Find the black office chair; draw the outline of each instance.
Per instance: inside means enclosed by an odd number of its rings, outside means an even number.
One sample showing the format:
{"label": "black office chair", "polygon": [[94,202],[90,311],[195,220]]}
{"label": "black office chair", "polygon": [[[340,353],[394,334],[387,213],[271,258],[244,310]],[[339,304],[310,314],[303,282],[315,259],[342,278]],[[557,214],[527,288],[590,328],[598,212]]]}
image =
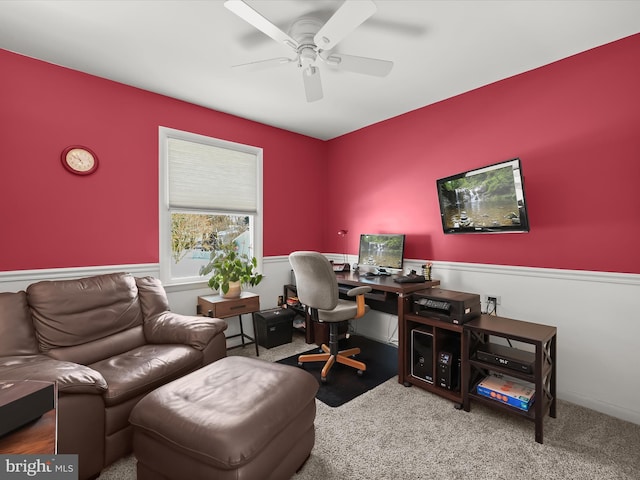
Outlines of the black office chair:
{"label": "black office chair", "polygon": [[363,286],[354,288],[346,292],[348,296],[355,297],[355,301],[344,300],[339,298],[338,284],[333,268],[327,258],[318,252],[306,251],[298,251],[290,254],[289,259],[295,275],[298,300],[309,309],[312,320],[329,323],[329,345],[324,344],[320,347],[324,353],[300,355],[297,362],[301,366],[307,362],[314,362],[321,361],[326,362],[321,373],[321,382],[326,382],[328,372],[334,363],[337,362],[357,369],[357,374],[362,375],[366,368],[365,364],[350,357],[360,353],[360,348],[353,348],[342,351],[338,351],[339,324],[346,321],[359,318],[369,311],[369,307],[364,303],[364,294],[371,291],[371,287]]}

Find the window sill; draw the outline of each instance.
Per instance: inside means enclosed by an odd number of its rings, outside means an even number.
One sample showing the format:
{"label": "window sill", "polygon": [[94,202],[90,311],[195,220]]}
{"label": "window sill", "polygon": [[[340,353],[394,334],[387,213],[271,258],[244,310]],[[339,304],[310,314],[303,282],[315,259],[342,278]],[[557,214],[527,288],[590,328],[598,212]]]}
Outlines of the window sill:
{"label": "window sill", "polygon": [[164,288],[167,293],[172,293],[177,292],[194,290],[209,289],[208,282],[207,280],[200,280],[196,281],[178,281],[171,283],[163,284]]}

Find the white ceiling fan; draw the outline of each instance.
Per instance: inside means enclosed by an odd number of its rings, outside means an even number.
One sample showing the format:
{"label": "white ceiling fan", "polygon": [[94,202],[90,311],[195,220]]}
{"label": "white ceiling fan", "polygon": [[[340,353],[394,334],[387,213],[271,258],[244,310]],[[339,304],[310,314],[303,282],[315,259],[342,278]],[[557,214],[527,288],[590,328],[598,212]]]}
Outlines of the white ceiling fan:
{"label": "white ceiling fan", "polygon": [[243,64],[235,67],[251,67],[260,68],[296,62],[301,70],[307,101],[312,102],[322,99],[323,95],[320,73],[315,61],[320,60],[330,67],[346,71],[382,77],[386,76],[394,66],[392,61],[343,54],[332,51],[337,44],[377,11],[376,5],[370,0],[346,0],[324,25],[316,18],[308,16],[297,19],[292,25],[288,34],[276,26],[242,0],[228,0],[223,4],[228,9],[253,26],[278,42],[290,47],[296,54],[294,58],[282,57]]}

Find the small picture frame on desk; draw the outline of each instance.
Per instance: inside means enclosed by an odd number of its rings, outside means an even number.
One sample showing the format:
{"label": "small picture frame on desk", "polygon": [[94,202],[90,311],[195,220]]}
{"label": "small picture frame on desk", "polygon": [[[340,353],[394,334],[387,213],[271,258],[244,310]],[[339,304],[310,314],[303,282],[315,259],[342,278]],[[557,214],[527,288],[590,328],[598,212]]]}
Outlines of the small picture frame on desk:
{"label": "small picture frame on desk", "polygon": [[333,265],[332,266],[334,272],[346,272],[350,271],[350,267],[349,263],[341,263],[329,262]]}

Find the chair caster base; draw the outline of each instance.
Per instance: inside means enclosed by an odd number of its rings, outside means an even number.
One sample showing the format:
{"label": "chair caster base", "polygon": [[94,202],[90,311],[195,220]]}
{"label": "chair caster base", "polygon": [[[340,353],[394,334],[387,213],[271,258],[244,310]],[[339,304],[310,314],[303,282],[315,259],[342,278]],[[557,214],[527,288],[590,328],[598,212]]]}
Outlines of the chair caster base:
{"label": "chair caster base", "polygon": [[321,382],[324,384],[328,383],[327,382],[327,378],[325,377],[321,377]]}
{"label": "chair caster base", "polygon": [[299,362],[297,363],[298,367],[302,368],[304,367],[304,363],[303,362]]}
{"label": "chair caster base", "polygon": [[357,370],[357,375],[361,377],[362,375],[363,377],[364,372],[363,370]]}

